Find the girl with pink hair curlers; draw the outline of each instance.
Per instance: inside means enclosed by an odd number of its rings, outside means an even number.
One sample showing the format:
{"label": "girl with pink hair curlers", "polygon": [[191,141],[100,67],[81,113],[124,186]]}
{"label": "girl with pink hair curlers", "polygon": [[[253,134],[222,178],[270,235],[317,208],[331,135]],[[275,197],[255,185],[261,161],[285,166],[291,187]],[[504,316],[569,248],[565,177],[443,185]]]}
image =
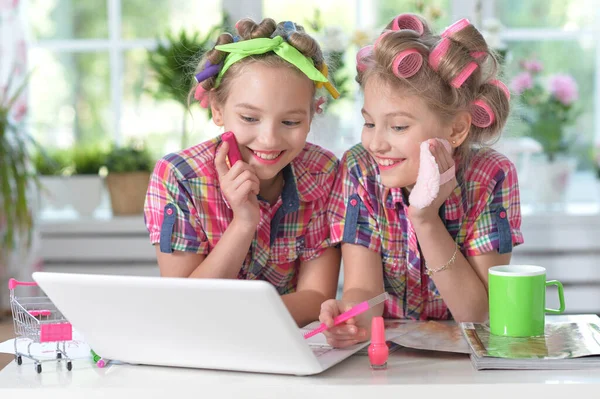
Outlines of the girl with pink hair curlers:
{"label": "girl with pink hair curlers", "polygon": [[425,20],[414,14],[402,14],[392,20],[375,43],[360,50],[357,56],[357,80],[364,91],[362,141],[344,154],[328,208],[332,242],[341,244],[344,269],[343,299],[325,301],[322,306],[320,321],[332,327],[334,317],[356,304],[385,290],[391,295],[383,304],[326,332],[329,344],[344,347],[369,338],[370,319],[375,316],[421,320],[454,318],[458,321],[485,321],[488,312],[487,273],[489,267],[509,263],[513,246],[522,243],[519,190],[515,168],[507,158],[485,145],[499,136],[509,114],[509,90],[496,78],[497,61],[479,31],[466,19],[460,20],[439,35],[432,34]]}

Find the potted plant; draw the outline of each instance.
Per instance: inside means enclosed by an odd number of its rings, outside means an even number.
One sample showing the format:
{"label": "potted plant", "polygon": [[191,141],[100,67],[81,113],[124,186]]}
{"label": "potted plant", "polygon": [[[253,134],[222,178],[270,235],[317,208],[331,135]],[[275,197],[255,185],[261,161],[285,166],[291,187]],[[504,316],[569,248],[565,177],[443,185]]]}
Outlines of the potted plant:
{"label": "potted plant", "polygon": [[33,156],[33,164],[38,176],[39,181],[40,205],[41,211],[63,210],[70,203],[71,199],[66,188],[66,174],[71,166],[70,156],[67,150],[55,149],[46,150],[40,148]]}
{"label": "potted plant", "polygon": [[225,15],[222,22],[211,29],[207,35],[203,37],[199,32],[187,33],[184,29],[177,34],[166,32],[164,40],[160,40],[157,48],[148,52],[148,61],[155,78],[156,86],[148,86],[145,90],[159,100],[174,100],[182,106],[182,122],[181,147],[185,148],[187,144],[187,115],[189,103],[189,93],[193,83],[193,75],[198,62],[205,52],[210,49],[217,33],[225,31],[229,25],[228,19]]}
{"label": "potted plant", "polygon": [[575,123],[581,111],[577,104],[579,94],[578,85],[574,78],[568,74],[554,74],[546,77],[542,73],[544,66],[540,61],[533,59],[521,61],[519,65],[522,71],[511,81],[511,90],[518,95],[520,118],[527,126],[527,136],[539,142],[542,147],[542,156],[535,160],[533,173],[535,177],[533,187],[536,200],[539,204],[553,205],[562,203],[570,178],[576,167],[576,160],[571,154],[571,149],[577,138],[569,134],[567,128]]}
{"label": "potted plant", "polygon": [[131,145],[124,147],[115,147],[107,154],[106,161],[107,172],[106,181],[109,192],[113,215],[117,216],[141,214],[143,211],[145,197],[151,173],[156,162],[145,147],[136,145]]}
{"label": "potted plant", "polygon": [[73,169],[73,173],[67,181],[68,186],[68,190],[72,196],[71,203],[80,216],[85,217],[91,217],[93,213],[100,204],[102,200],[103,190],[103,183],[102,178],[99,173],[100,169],[105,165],[106,157],[106,152],[100,148],[93,146],[80,146],[71,149],[71,156]]}

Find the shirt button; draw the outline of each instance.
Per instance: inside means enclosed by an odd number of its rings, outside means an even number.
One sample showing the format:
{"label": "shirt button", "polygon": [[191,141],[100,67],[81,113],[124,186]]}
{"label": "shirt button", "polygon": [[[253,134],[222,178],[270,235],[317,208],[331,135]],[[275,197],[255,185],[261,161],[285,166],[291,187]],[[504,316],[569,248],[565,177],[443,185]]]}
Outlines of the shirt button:
{"label": "shirt button", "polygon": [[196,209],[194,208],[193,207],[190,211],[191,214],[194,215],[197,213]]}
{"label": "shirt button", "polygon": [[168,208],[166,212],[167,214],[167,215],[171,216],[173,213],[173,209],[169,208]]}
{"label": "shirt button", "polygon": [[505,211],[501,211],[499,216],[501,217],[499,218],[505,219],[506,217],[506,213]]}
{"label": "shirt button", "polygon": [[351,199],[350,204],[353,206],[357,206],[357,200],[355,199]]}
{"label": "shirt button", "polygon": [[290,250],[288,255],[289,255],[290,258],[295,256],[295,254],[293,250]]}

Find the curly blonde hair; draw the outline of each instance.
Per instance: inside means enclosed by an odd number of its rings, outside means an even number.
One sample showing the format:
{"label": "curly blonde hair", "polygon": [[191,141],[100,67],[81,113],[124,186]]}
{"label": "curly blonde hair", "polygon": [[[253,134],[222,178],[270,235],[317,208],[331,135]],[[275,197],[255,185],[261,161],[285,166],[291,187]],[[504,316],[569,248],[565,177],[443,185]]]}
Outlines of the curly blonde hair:
{"label": "curly blonde hair", "polygon": [[466,139],[455,151],[456,158],[466,160],[474,144],[483,145],[489,144],[499,137],[510,113],[509,92],[505,85],[497,80],[498,62],[496,55],[488,46],[481,33],[466,20],[459,21],[440,35],[434,35],[423,18],[413,14],[402,14],[391,21],[373,46],[361,50],[357,56],[357,81],[363,89],[367,81],[375,76],[386,84],[422,98],[429,108],[439,116],[441,121],[449,121],[460,112],[465,111],[471,112],[473,123]]}

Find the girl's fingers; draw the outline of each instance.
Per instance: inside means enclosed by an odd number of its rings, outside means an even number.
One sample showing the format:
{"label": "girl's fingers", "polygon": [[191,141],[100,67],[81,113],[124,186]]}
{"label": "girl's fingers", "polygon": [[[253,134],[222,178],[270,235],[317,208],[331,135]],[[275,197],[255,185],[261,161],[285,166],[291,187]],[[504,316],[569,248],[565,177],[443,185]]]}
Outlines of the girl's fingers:
{"label": "girl's fingers", "polygon": [[435,140],[435,144],[432,153],[438,165],[439,171],[441,173],[445,172],[448,168],[447,164],[444,157],[443,156],[442,151],[445,151],[442,144]]}
{"label": "girl's fingers", "polygon": [[260,185],[259,179],[258,178],[253,172],[248,169],[246,169],[240,174],[232,181],[232,185],[233,189],[238,190],[241,186],[241,185],[247,181],[249,181],[258,186]]}
{"label": "girl's fingers", "polygon": [[236,194],[236,197],[240,196],[239,197],[243,200],[239,201],[242,203],[245,202],[249,195],[254,193],[255,189],[255,184],[251,181],[248,180],[244,182],[235,190]]}
{"label": "girl's fingers", "polygon": [[229,169],[226,163],[226,156],[229,148],[229,144],[227,142],[223,142],[219,148],[216,154],[215,159],[215,167],[218,174],[219,178],[223,178],[227,173]]}
{"label": "girl's fingers", "polygon": [[442,148],[441,152],[441,156],[443,156],[448,167],[448,169],[454,165],[454,161],[453,159],[452,152],[447,151],[447,150],[445,147],[441,146]]}

